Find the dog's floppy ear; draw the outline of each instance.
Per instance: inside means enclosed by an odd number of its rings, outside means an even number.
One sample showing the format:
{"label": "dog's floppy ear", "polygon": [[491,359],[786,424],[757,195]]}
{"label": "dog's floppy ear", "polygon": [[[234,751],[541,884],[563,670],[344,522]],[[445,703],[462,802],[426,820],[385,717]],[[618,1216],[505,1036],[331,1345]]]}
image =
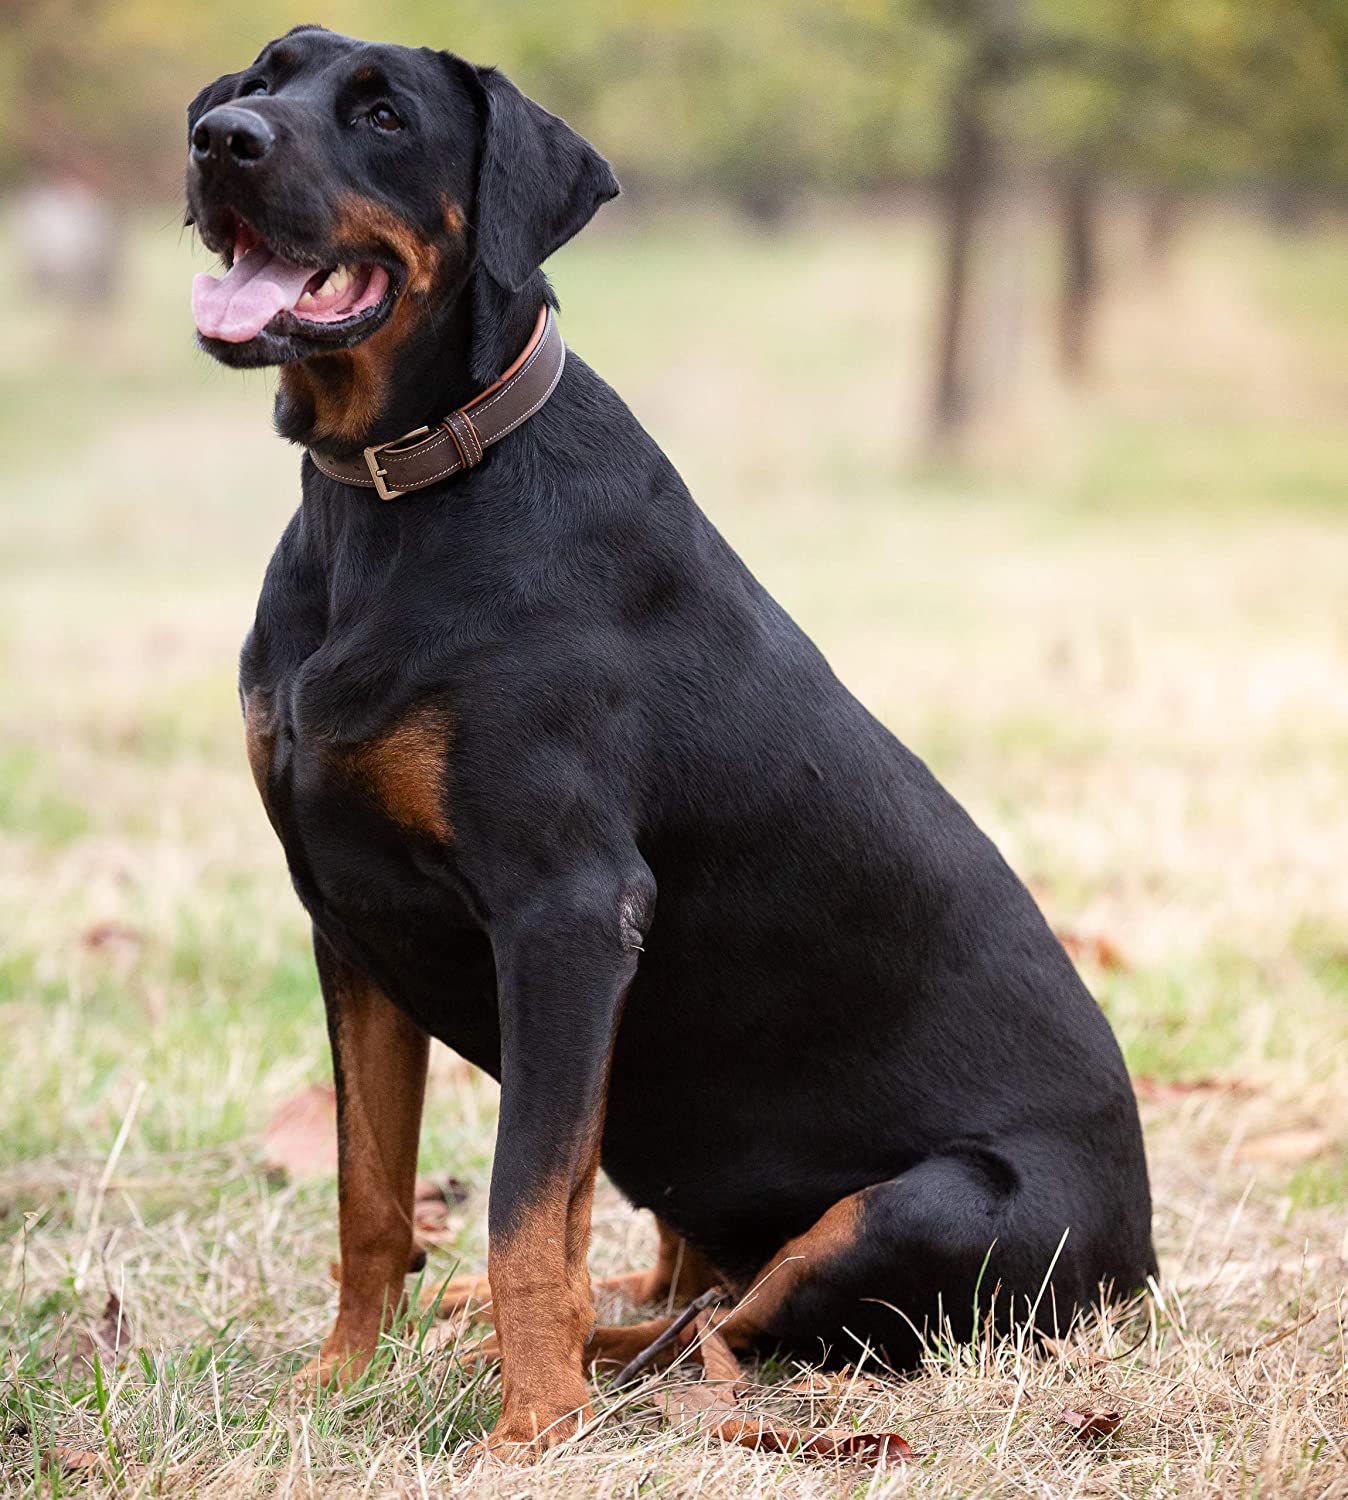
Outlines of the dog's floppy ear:
{"label": "dog's floppy ear", "polygon": [[607,161],[565,123],[520,92],[509,79],[492,67],[474,69],[484,102],[485,113],[477,195],[476,227],[478,254],[487,273],[504,289],[518,292],[549,255],[579,232],[601,206],[620,191]]}

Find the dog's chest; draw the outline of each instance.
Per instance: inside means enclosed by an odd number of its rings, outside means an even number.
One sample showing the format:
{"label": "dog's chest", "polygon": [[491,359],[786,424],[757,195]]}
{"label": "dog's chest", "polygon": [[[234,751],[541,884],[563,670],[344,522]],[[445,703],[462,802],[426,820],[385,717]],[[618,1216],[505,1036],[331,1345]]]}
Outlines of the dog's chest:
{"label": "dog's chest", "polygon": [[257,686],[248,694],[245,707],[245,735],[249,762],[262,799],[271,811],[273,799],[279,796],[293,800],[358,804],[411,833],[446,845],[453,838],[448,809],[448,763],[452,732],[450,714],[442,704],[422,705],[393,718],[367,738],[346,742],[303,733],[292,715],[278,706],[275,691]]}
{"label": "dog's chest", "polygon": [[446,704],[425,703],[386,717],[373,732],[358,739],[335,738],[306,730],[302,699],[297,705],[292,683],[252,686],[245,698],[245,737],[249,763],[265,808],[281,840],[302,895],[312,895],[334,911],[400,906],[405,883],[453,854],[454,836],[450,790],[451,716]]}

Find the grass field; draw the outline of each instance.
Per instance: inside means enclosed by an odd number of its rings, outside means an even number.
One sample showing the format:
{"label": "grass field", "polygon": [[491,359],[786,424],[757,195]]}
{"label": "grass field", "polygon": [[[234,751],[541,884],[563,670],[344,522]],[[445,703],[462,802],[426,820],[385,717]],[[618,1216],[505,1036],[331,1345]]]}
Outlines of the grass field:
{"label": "grass field", "polygon": [[[97,314],[17,307],[0,350],[0,437],[6,465],[0,583],[0,1265],[0,1468],[7,1492],[584,1495],[1348,1496],[1348,427],[1348,230],[1277,241],[1239,220],[1192,224],[1163,277],[1120,255],[1095,385],[1071,396],[1036,372],[994,463],[961,475],[915,462],[929,340],[931,233],[920,221],[821,214],[774,239],[699,216],[599,229],[556,260],[567,338],[622,390],[721,526],[870,706],[937,769],[1031,883],[1056,927],[1079,940],[1083,968],[1141,1078],[1163,1279],[1148,1307],[1035,1360],[1013,1346],[936,1351],[921,1376],[800,1396],[798,1370],[758,1370],[764,1410],[902,1431],[920,1462],[889,1474],[727,1450],[663,1428],[653,1404],[600,1392],[598,1431],[530,1472],[473,1473],[455,1449],[491,1419],[495,1382],[409,1339],[359,1388],[312,1411],[292,1401],[284,1381],[327,1329],[334,1303],[335,1193],[331,1181],[286,1186],[261,1170],[258,1135],[277,1104],[330,1069],[305,927],[245,766],[232,667],[268,553],[295,501],[297,456],[269,435],[270,376],[226,373],[193,353],[186,307],[193,252],[168,215],[135,235],[128,296]],[[471,1185],[459,1235],[432,1255],[432,1274],[480,1266],[495,1109],[493,1086],[442,1054],[435,1061],[422,1161]],[[595,1268],[625,1270],[650,1254],[651,1230],[604,1189],[595,1215]],[[133,1352],[94,1369],[69,1351],[113,1291],[122,1299]],[[1087,1448],[1058,1419],[1085,1404],[1125,1414],[1115,1437]]]}

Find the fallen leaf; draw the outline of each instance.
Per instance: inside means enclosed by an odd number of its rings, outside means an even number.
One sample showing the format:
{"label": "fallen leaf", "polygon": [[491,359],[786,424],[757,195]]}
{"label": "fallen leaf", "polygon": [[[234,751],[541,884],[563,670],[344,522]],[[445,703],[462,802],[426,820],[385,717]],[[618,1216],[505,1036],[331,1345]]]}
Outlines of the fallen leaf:
{"label": "fallen leaf", "polygon": [[144,934],[138,929],[129,925],[110,921],[106,921],[91,925],[82,933],[81,942],[84,947],[93,950],[115,947],[138,948],[143,941]]}
{"label": "fallen leaf", "polygon": [[[98,1451],[59,1446],[39,1452],[40,1469],[50,1474],[54,1468],[66,1474],[89,1474],[96,1470],[111,1467],[111,1457],[107,1450]],[[123,1481],[136,1480],[144,1474],[146,1465],[140,1462],[124,1460],[119,1452],[115,1471]]]}
{"label": "fallen leaf", "polygon": [[1173,1099],[1201,1093],[1221,1093],[1236,1097],[1252,1097],[1259,1092],[1258,1088],[1248,1081],[1237,1079],[1225,1079],[1209,1075],[1187,1080],[1158,1080],[1153,1075],[1141,1074],[1134,1077],[1133,1082],[1135,1095],[1139,1100],[1154,1101]]}
{"label": "fallen leaf", "polygon": [[690,1356],[703,1366],[703,1381],[671,1387],[658,1400],[667,1417],[719,1436],[725,1442],[758,1450],[817,1457],[871,1458],[888,1467],[908,1461],[915,1456],[910,1444],[897,1433],[857,1432],[842,1428],[813,1429],[791,1426],[751,1415],[738,1403],[744,1372],[723,1336],[714,1330],[711,1312],[703,1312],[690,1325]]}
{"label": "fallen leaf", "polygon": [[811,1371],[803,1378],[790,1384],[777,1388],[781,1393],[820,1399],[848,1397],[852,1395],[875,1394],[884,1389],[882,1383],[869,1375],[859,1374],[849,1367],[838,1371]]}
{"label": "fallen leaf", "polygon": [[1123,1415],[1118,1411],[1089,1408],[1078,1410],[1069,1408],[1062,1411],[1060,1420],[1072,1429],[1079,1439],[1105,1438],[1113,1435],[1122,1423]]}
{"label": "fallen leaf", "polygon": [[1092,962],[1101,969],[1112,972],[1127,972],[1131,966],[1116,944],[1108,938],[1097,934],[1082,934],[1069,929],[1061,929],[1056,932],[1059,942],[1074,961],[1084,960]]}
{"label": "fallen leaf", "polygon": [[49,1468],[53,1466],[65,1472],[73,1473],[88,1472],[101,1466],[107,1459],[107,1453],[57,1446],[40,1454],[45,1468]]}
{"label": "fallen leaf", "polygon": [[269,1171],[284,1173],[293,1181],[334,1174],[337,1166],[336,1095],[332,1084],[320,1084],[306,1088],[285,1101],[274,1113],[263,1134],[263,1162]]}
{"label": "fallen leaf", "polygon": [[437,1201],[451,1207],[460,1205],[467,1201],[471,1193],[469,1186],[454,1176],[447,1174],[440,1174],[429,1177],[418,1177],[415,1184],[414,1199],[417,1203]]}
{"label": "fallen leaf", "polygon": [[1091,1350],[1083,1347],[1071,1337],[1063,1338],[1044,1337],[1040,1341],[1044,1351],[1054,1358],[1084,1368],[1105,1368],[1127,1358],[1138,1351],[1147,1341],[1149,1334],[1146,1330],[1134,1344],[1113,1355],[1103,1350]]}
{"label": "fallen leaf", "polygon": [[1302,1129],[1279,1132],[1246,1140],[1238,1149],[1236,1155],[1238,1160],[1289,1163],[1305,1161],[1323,1154],[1330,1146],[1329,1136],[1317,1129]]}
{"label": "fallen leaf", "polygon": [[96,1353],[102,1364],[115,1366],[124,1360],[132,1342],[130,1325],[118,1296],[110,1291],[103,1312],[96,1323],[80,1330],[76,1336],[73,1352],[74,1358],[92,1365]]}
{"label": "fallen leaf", "polygon": [[450,1210],[466,1201],[469,1196],[469,1188],[457,1178],[446,1176],[417,1179],[414,1195],[414,1225],[418,1238],[433,1245],[456,1237],[462,1227],[462,1221],[452,1218]]}

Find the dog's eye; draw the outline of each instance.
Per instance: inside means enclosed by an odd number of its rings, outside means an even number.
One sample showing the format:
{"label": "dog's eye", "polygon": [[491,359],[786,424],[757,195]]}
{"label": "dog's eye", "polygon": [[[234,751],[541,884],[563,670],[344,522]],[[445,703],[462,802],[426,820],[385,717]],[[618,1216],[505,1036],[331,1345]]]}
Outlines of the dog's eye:
{"label": "dog's eye", "polygon": [[402,128],[402,121],[390,105],[385,102],[380,102],[372,107],[368,115],[369,122],[381,131],[395,131]]}
{"label": "dog's eye", "polygon": [[265,80],[254,80],[244,85],[241,97],[247,97],[259,95],[264,95],[268,93],[268,86]]}

